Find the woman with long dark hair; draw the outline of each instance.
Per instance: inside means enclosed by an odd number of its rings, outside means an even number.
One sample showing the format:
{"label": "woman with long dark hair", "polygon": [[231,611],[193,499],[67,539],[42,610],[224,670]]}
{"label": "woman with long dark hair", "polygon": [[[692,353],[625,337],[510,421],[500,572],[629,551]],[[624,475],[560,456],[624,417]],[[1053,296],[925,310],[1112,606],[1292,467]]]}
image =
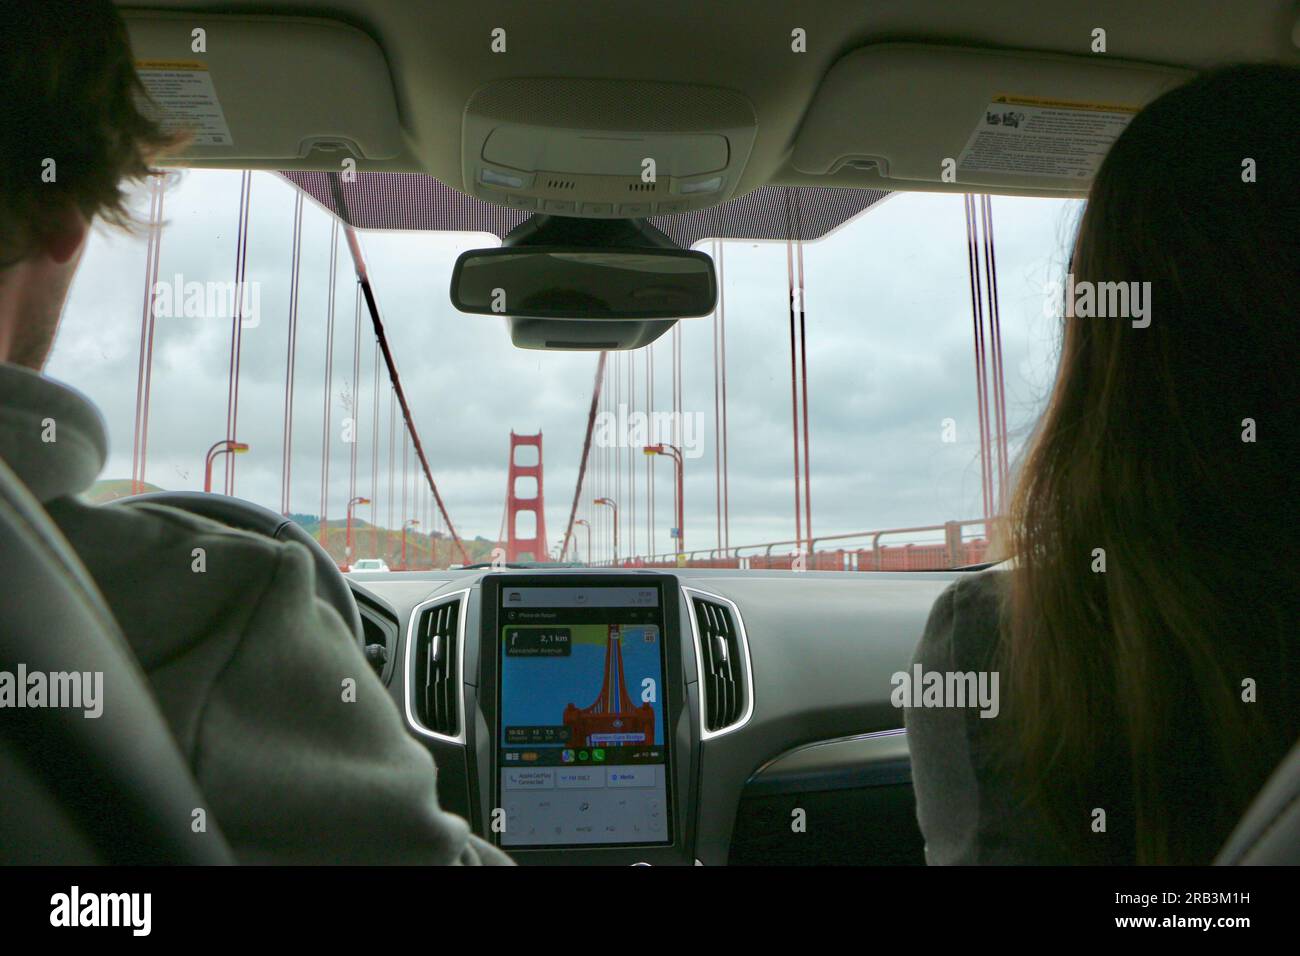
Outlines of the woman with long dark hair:
{"label": "woman with long dark hair", "polygon": [[1209,863],[1270,773],[1300,735],[1296,425],[1297,289],[1300,272],[1300,69],[1258,64],[1208,73],[1150,103],[1119,137],[1098,172],[1078,232],[1071,268],[1076,295],[1125,287],[1146,298],[1143,317],[1099,315],[1081,299],[1067,302],[1058,374],[1044,414],[1023,456],[1006,521],[1008,562],[955,583],[936,603],[916,657],[926,671],[996,671],[1002,700],[996,718],[953,708],[914,708],[907,715],[919,816],[930,862]]}

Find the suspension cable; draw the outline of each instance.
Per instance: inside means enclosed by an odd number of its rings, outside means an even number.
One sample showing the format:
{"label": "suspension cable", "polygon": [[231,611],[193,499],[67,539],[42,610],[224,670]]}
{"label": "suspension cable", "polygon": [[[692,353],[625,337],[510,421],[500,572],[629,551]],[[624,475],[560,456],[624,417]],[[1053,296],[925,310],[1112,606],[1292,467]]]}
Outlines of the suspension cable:
{"label": "suspension cable", "polygon": [[990,457],[990,442],[987,400],[987,381],[985,361],[983,318],[983,295],[974,210],[974,197],[969,193],[963,197],[966,223],[972,316],[980,447],[981,485],[983,516],[986,522],[992,517],[992,473]]}
{"label": "suspension cable", "polygon": [[798,267],[798,292],[802,406],[803,468],[805,519],[804,528],[808,541],[807,553],[811,555],[813,540],[811,513],[810,429],[809,418],[807,352],[807,338],[806,329],[807,315],[806,288],[804,278],[802,223],[802,192],[797,186],[794,191],[795,220],[796,234],[795,243]]}
{"label": "suspension cable", "polygon": [[572,533],[578,505],[582,492],[588,460],[591,451],[593,431],[602,390],[602,386],[608,353],[601,350],[598,359],[583,448],[580,458],[579,471],[569,518],[561,549],[562,558],[567,551]]}
{"label": "suspension cable", "polygon": [[147,451],[148,429],[151,387],[153,346],[156,317],[156,300],[162,230],[163,175],[151,175],[149,179],[151,200],[145,272],[145,283],[139,352],[132,466],[132,494],[143,492]]}
{"label": "suspension cable", "polygon": [[291,251],[290,292],[286,354],[285,389],[283,420],[282,482],[281,493],[281,514],[286,516],[290,514],[291,488],[292,444],[294,401],[294,385],[296,369],[296,347],[300,273],[303,206],[303,194],[299,189],[295,197],[293,235]]}
{"label": "suspension cable", "polygon": [[327,520],[331,434],[333,349],[335,321],[338,231],[338,220],[334,218],[332,222],[327,304],[327,316],[322,443],[321,500],[319,537],[322,545],[328,548],[326,525]]}
{"label": "suspension cable", "polygon": [[336,209],[343,222],[345,235],[363,296],[370,316],[376,337],[384,358],[390,380],[396,393],[406,429],[410,436],[413,450],[437,507],[447,527],[448,532],[463,561],[469,564],[470,558],[451,520],[439,491],[417,430],[385,331],[356,232],[350,221],[338,174],[330,172],[329,179]]}
{"label": "suspension cable", "polygon": [[[251,189],[251,171],[244,171],[241,177],[241,191],[239,205],[234,292],[228,387],[227,429],[226,440],[233,443],[236,439],[238,419],[238,399],[242,350],[242,310],[246,273],[247,251]],[[225,494],[234,496],[235,464],[236,455],[225,455]]]}
{"label": "suspension cable", "polygon": [[796,292],[793,238],[795,231],[793,210],[791,202],[791,189],[785,188],[785,204],[787,227],[787,237],[786,241],[788,294],[787,298],[789,325],[791,382],[792,439],[795,531],[795,540],[803,542],[800,484],[799,417],[799,400],[796,325]]}

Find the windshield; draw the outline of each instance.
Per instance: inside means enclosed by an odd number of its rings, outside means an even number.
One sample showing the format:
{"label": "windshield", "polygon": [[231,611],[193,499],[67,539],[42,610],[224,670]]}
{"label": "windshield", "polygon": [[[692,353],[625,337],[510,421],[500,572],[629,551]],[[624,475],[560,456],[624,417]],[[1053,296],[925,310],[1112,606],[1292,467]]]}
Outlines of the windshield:
{"label": "windshield", "polygon": [[[73,288],[48,372],[86,392],[106,416],[111,450],[95,499],[159,489],[211,490],[247,498],[289,515],[322,542],[342,566],[417,569],[495,561],[830,570],[925,570],[983,562],[1018,449],[1043,405],[1054,370],[1058,324],[1052,309],[1080,205],[1077,201],[919,193],[891,193],[811,239],[704,237],[691,246],[715,259],[721,296],[714,314],[683,321],[647,347],[603,353],[514,349],[503,317],[459,314],[448,301],[450,273],[459,253],[501,244],[492,232],[358,229],[357,247],[391,354],[382,350],[345,232],[331,212],[276,173],[191,170],[145,184],[135,198],[143,227],[133,236],[97,227]],[[824,209],[797,207],[807,236]]]}

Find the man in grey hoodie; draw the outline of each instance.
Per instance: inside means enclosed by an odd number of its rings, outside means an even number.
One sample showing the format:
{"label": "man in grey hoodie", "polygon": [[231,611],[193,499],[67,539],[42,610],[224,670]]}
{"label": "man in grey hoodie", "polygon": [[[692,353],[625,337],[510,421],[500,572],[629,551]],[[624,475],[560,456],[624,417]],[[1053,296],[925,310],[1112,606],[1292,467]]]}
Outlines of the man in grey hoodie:
{"label": "man in grey hoodie", "polygon": [[[407,733],[396,708],[336,611],[316,596],[312,559],[305,548],[233,529],[165,506],[96,507],[80,499],[104,465],[107,449],[103,420],[85,397],[41,374],[92,221],[126,224],[121,183],[147,175],[151,158],[174,141],[137,108],[141,91],[124,25],[109,0],[11,0],[0,40],[0,82],[8,111],[0,126],[0,456],[40,501],[89,570],[151,682],[157,700],[226,839],[240,862],[321,863],[509,863],[507,856],[470,833],[467,823],[438,807],[433,759]],[[197,547],[206,554],[204,574],[192,567]],[[355,680],[355,697],[341,693],[345,680]],[[51,421],[58,440],[45,439]]]}

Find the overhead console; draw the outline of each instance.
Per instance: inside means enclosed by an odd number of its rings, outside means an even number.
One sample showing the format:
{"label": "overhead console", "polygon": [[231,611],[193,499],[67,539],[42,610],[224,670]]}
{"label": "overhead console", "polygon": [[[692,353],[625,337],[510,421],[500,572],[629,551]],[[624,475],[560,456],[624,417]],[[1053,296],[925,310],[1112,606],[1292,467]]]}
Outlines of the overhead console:
{"label": "overhead console", "polygon": [[884,189],[894,180],[912,189],[921,181],[1079,195],[1085,193],[1106,151],[1136,112],[1164,92],[1191,77],[1186,70],[1093,57],[901,43],[867,46],[838,60],[820,86],[796,140],[791,163],[800,173],[829,176],[846,169],[875,173]]}
{"label": "overhead console", "polygon": [[541,213],[596,218],[630,218],[677,213],[713,206],[732,197],[756,135],[756,120],[752,104],[735,90],[660,82],[549,78],[514,78],[489,84],[473,94],[465,108],[462,133],[464,190],[485,200]]}

